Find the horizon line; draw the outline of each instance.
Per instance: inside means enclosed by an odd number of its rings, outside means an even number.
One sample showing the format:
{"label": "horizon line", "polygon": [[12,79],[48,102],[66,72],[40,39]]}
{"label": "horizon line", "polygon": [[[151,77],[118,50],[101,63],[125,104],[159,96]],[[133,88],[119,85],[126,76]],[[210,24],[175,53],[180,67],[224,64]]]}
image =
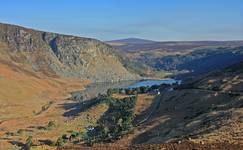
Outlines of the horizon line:
{"label": "horizon line", "polygon": [[0,21],[0,24],[10,25],[20,27],[27,29],[33,30],[41,32],[47,32],[57,34],[68,36],[72,36],[81,38],[85,38],[98,40],[104,42],[111,42],[121,40],[134,39],[145,40],[157,43],[162,42],[239,42],[243,41],[243,39],[227,39],[223,40],[211,39],[193,40],[156,40],[148,38],[140,37],[129,37],[119,38],[107,40],[103,40],[96,37],[92,37],[84,36],[77,34],[68,33],[62,32],[52,31],[45,29],[38,28],[32,27],[30,27],[26,25],[17,24],[13,23],[4,22]]}

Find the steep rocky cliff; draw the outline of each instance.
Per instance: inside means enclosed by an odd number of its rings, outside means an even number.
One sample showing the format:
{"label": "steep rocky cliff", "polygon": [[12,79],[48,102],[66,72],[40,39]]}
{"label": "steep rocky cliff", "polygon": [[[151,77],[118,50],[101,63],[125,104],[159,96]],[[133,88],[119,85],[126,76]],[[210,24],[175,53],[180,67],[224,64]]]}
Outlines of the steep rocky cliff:
{"label": "steep rocky cliff", "polygon": [[13,62],[23,63],[26,64],[30,64],[35,71],[39,71],[45,73],[49,75],[55,75],[69,77],[79,77],[83,79],[89,79],[96,82],[131,80],[138,78],[135,74],[132,74],[124,68],[115,49],[97,40],[93,39],[64,35],[53,33],[38,31],[17,26],[13,25],[4,24],[0,24],[0,53],[1,57],[8,58]]}

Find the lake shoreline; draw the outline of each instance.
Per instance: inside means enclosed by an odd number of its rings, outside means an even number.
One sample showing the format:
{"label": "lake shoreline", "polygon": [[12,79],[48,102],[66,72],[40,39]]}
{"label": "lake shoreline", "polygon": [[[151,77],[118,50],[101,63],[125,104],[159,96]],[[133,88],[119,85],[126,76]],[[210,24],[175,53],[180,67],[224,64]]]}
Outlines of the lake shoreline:
{"label": "lake shoreline", "polygon": [[134,80],[118,82],[99,82],[91,83],[86,86],[84,90],[80,91],[75,91],[71,92],[72,98],[73,99],[77,100],[82,98],[83,99],[88,100],[96,97],[100,94],[106,94],[107,90],[110,89],[122,89],[135,88],[143,86],[148,86],[150,87],[154,85],[168,84],[179,83],[180,85],[181,81],[179,80],[171,79],[167,78],[167,79],[158,80],[150,79]]}

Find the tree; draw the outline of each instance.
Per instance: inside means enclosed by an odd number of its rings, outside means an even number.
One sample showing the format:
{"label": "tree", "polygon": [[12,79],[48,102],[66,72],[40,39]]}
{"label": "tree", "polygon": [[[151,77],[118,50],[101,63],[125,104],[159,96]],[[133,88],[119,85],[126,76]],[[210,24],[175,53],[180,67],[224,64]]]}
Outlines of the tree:
{"label": "tree", "polygon": [[29,136],[26,140],[26,142],[24,146],[24,150],[30,150],[33,145],[32,136]]}
{"label": "tree", "polygon": [[112,96],[113,92],[112,89],[108,89],[107,92],[107,96],[110,96],[108,97]]}
{"label": "tree", "polygon": [[113,95],[111,94],[119,93],[119,89],[117,88],[111,89],[111,88],[107,90],[107,96],[109,96],[109,97]]}
{"label": "tree", "polygon": [[78,132],[72,131],[71,136],[70,134],[69,140],[72,141],[72,139],[78,138],[77,137],[81,134]]}
{"label": "tree", "polygon": [[69,139],[67,135],[65,134],[63,134],[61,138],[60,136],[57,140],[55,145],[58,146],[62,146],[66,143],[67,143]]}
{"label": "tree", "polygon": [[63,146],[64,144],[64,142],[62,138],[60,136],[57,140],[55,145],[58,146]]}
{"label": "tree", "polygon": [[133,90],[131,89],[125,89],[125,93],[128,95],[132,95]]}
{"label": "tree", "polygon": [[62,137],[63,142],[66,143],[68,140],[69,139],[67,135],[65,134],[63,134]]}
{"label": "tree", "polygon": [[143,86],[139,88],[141,89],[140,90],[142,94],[145,93],[147,93],[149,88],[150,87]]}
{"label": "tree", "polygon": [[54,121],[49,121],[47,126],[47,130],[48,128],[49,130],[54,128],[56,126]]}

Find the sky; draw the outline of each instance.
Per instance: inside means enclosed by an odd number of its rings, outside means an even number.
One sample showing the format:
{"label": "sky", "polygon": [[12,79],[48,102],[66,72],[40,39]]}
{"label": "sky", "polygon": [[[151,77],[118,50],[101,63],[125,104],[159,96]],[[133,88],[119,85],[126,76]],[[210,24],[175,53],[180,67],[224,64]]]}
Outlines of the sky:
{"label": "sky", "polygon": [[0,7],[0,22],[19,25],[41,30],[85,37],[96,38],[102,40],[110,40],[128,38],[140,38],[161,41],[176,41],[215,40],[243,40],[243,0],[2,0]]}

